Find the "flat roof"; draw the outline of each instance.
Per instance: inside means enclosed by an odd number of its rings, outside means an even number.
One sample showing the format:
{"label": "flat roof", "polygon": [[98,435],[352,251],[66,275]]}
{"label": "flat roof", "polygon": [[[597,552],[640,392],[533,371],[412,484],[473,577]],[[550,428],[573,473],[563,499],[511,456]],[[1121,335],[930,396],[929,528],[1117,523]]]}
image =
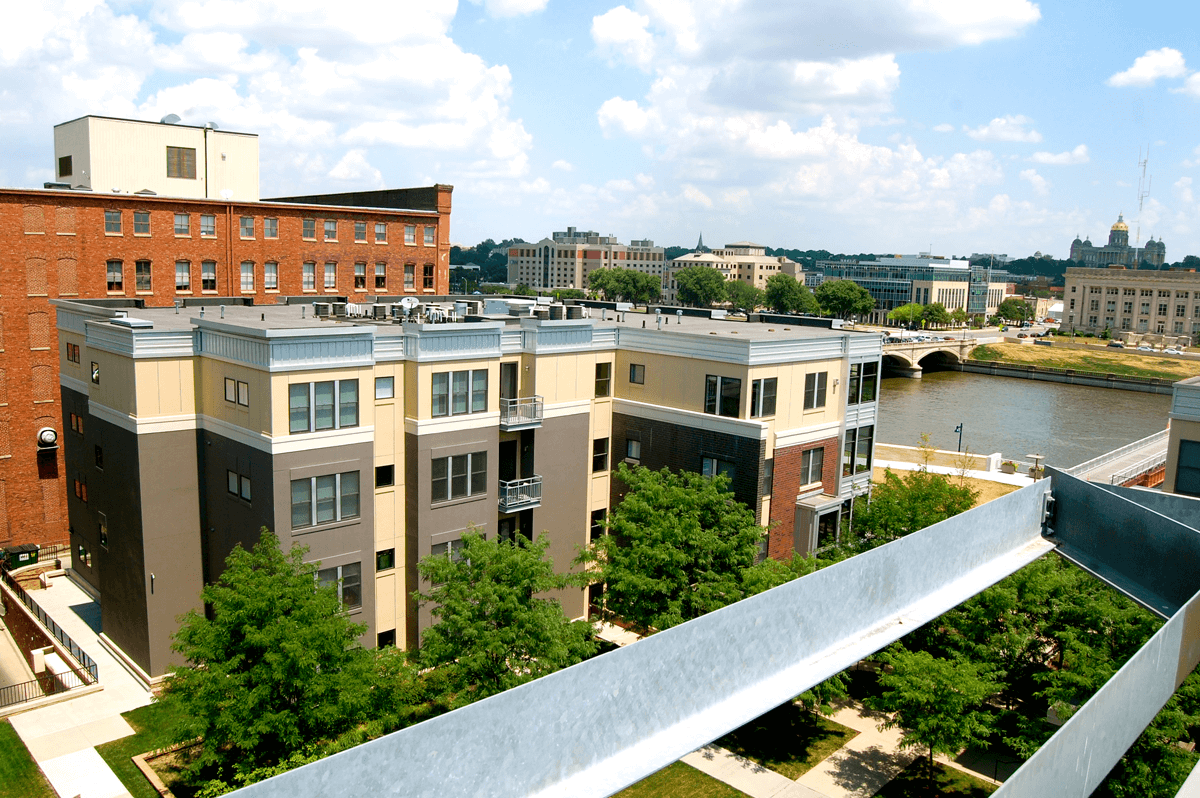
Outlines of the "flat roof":
{"label": "flat roof", "polygon": [[436,218],[439,214],[437,210],[306,203],[268,200],[247,200],[181,196],[161,194],[118,193],[83,189],[0,187],[0,194],[49,194],[85,197],[100,201],[110,201],[116,199],[141,202],[206,203],[223,206],[269,206],[273,208],[298,208],[312,210],[315,216],[335,210],[346,214],[365,213],[409,214]]}
{"label": "flat roof", "polygon": [[257,138],[259,134],[232,131],[206,125],[191,125],[180,122],[174,123],[167,123],[159,121],[152,121],[92,114],[87,114],[80,117],[57,124],[52,127],[57,128],[90,118],[167,127],[198,129],[207,128],[215,132],[224,134],[253,137]]}

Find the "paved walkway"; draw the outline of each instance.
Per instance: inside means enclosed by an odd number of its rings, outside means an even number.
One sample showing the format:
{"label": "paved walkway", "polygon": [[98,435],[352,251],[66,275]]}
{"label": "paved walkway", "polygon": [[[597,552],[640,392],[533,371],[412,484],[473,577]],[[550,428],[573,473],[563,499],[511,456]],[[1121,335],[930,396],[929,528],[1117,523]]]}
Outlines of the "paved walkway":
{"label": "paved walkway", "polygon": [[94,746],[133,734],[133,730],[120,714],[150,703],[153,697],[99,642],[99,605],[66,576],[51,578],[49,589],[31,592],[32,597],[97,664],[102,691],[10,716],[11,723],[58,794],[66,798],[125,798],[129,794],[116,776],[95,750]]}
{"label": "paved walkway", "polygon": [[[1034,483],[1031,476],[1019,474],[1006,474],[999,472],[976,470],[967,470],[966,477],[1022,487]],[[895,471],[916,471],[923,467],[921,464],[902,461],[896,461],[876,460],[873,466],[879,468],[889,468]],[[928,472],[956,476],[960,473],[958,469],[953,467],[931,465],[927,467]]]}

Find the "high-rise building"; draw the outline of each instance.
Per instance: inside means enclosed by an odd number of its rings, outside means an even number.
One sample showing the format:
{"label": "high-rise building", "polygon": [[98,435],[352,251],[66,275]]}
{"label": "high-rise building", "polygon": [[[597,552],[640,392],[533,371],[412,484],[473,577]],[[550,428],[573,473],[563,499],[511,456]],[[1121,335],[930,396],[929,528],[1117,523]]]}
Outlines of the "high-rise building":
{"label": "high-rise building", "polygon": [[664,248],[655,246],[653,240],[632,240],[628,245],[622,244],[613,236],[602,236],[594,231],[578,231],[572,226],[565,231],[554,232],[551,238],[545,238],[535,244],[522,245],[510,248],[508,255],[508,282],[515,285],[520,284],[536,289],[588,288],[587,277],[594,269],[615,267],[633,269],[662,279],[664,263]]}

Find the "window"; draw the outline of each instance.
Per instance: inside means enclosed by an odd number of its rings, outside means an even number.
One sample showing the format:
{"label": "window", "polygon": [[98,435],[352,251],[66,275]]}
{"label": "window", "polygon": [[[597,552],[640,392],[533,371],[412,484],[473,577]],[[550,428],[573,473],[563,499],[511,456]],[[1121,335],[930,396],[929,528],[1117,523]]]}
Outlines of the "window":
{"label": "window", "polygon": [[143,260],[135,261],[135,290],[139,292],[150,292],[152,289],[151,276],[151,262]]}
{"label": "window", "polygon": [[254,263],[250,261],[243,261],[240,265],[240,287],[242,292],[250,292],[254,291]]}
{"label": "window", "polygon": [[407,291],[415,290],[415,264],[406,264],[404,267],[404,289]]}
{"label": "window", "polygon": [[375,274],[374,285],[375,289],[382,291],[386,290],[386,263],[375,263]]}
{"label": "window", "polygon": [[150,235],[150,213],[147,211],[134,211],[134,235]]}
{"label": "window", "polygon": [[375,467],[375,488],[393,487],[395,483],[394,475],[395,469],[394,465],[390,464]]}
{"label": "window", "polygon": [[103,449],[100,445],[94,445],[94,460],[96,468],[102,470],[104,466]]}
{"label": "window", "polygon": [[488,373],[486,369],[479,370],[435,373],[432,379],[432,416],[437,417],[471,413],[486,412],[488,408]]}
{"label": "window", "polygon": [[427,290],[434,290],[434,264],[428,263],[423,266],[423,288]]}
{"label": "window", "polygon": [[99,385],[100,383],[100,371],[99,366],[97,362],[91,362],[91,383]]}
{"label": "window", "polygon": [[201,285],[202,291],[216,291],[217,286],[216,273],[216,261],[203,261],[201,268]]}
{"label": "window", "polygon": [[1179,453],[1176,470],[1175,485],[1174,489],[1176,493],[1192,496],[1200,496],[1200,442],[1181,439],[1179,443]]}
{"label": "window", "polygon": [[875,401],[879,362],[867,362],[869,363],[851,364],[850,368],[849,381],[847,392],[847,405],[871,402]]}
{"label": "window", "polygon": [[190,262],[186,261],[177,261],[175,265],[175,287],[177,292],[185,292],[190,291]]}
{"label": "window", "polygon": [[1150,309],[1150,302],[1140,302],[1140,314],[1145,315],[1149,315]]}
{"label": "window", "polygon": [[630,364],[629,373],[629,382],[635,384],[644,385],[645,373],[645,366],[642,364]]}
{"label": "window", "polygon": [[376,558],[376,571],[388,570],[395,567],[395,549],[393,548],[377,552]]}
{"label": "window", "polygon": [[486,494],[487,460],[486,451],[433,459],[431,463],[431,502],[435,503]]}
{"label": "window", "polygon": [[82,435],[83,433],[83,417],[74,413],[69,413],[69,426],[72,431]]}
{"label": "window", "polygon": [[626,458],[634,460],[640,460],[641,456],[641,441],[633,438],[627,438],[626,443]]}
{"label": "window", "polygon": [[311,262],[305,262],[302,267],[302,290],[309,291],[315,290],[315,263]]}
{"label": "window", "polygon": [[772,416],[776,412],[777,378],[765,378],[752,381],[752,391],[750,417]]}
{"label": "window", "polygon": [[323,287],[327,290],[336,290],[336,262],[326,262],[324,265],[324,274]]}
{"label": "window", "polygon": [[1127,314],[1132,313],[1133,309],[1133,301],[1127,301],[1123,302],[1123,306],[1122,311]]}
{"label": "window", "polygon": [[202,214],[200,217],[200,231],[202,236],[215,236],[215,215],[207,214]]}
{"label": "window", "polygon": [[739,417],[740,409],[740,392],[741,380],[737,378],[707,375],[706,380],[704,412],[729,417]]}
{"label": "window", "polygon": [[1168,307],[1167,303],[1159,303],[1157,316],[1166,316]]}
{"label": "window", "polygon": [[704,477],[711,478],[719,474],[726,476],[731,480],[735,477],[735,467],[733,463],[713,457],[702,457],[702,464],[701,472]]}
{"label": "window", "polygon": [[405,235],[404,244],[411,246],[415,245],[416,235],[416,225],[405,225]]}
{"label": "window", "polygon": [[83,543],[79,543],[77,548],[78,550],[76,560],[91,568],[91,555]]}
{"label": "window", "polygon": [[80,363],[80,350],[77,344],[66,343],[66,354],[68,362]]}
{"label": "window", "polygon": [[389,376],[387,377],[379,377],[375,378],[375,397],[377,400],[382,399],[389,399],[394,398],[394,378]]}
{"label": "window", "polygon": [[367,229],[365,221],[354,221],[354,240],[357,242],[367,242]]}
{"label": "window", "polygon": [[254,238],[254,217],[250,216],[241,216],[239,220],[239,234],[241,238]]}
{"label": "window", "polygon": [[1182,304],[1178,304],[1175,308],[1175,316],[1178,318],[1183,318],[1186,314],[1186,306]]}
{"label": "window", "polygon": [[592,473],[602,472],[608,470],[609,441],[607,437],[593,440]]}
{"label": "window", "polygon": [[330,219],[326,219],[323,223],[324,240],[331,241],[337,241],[337,220]]}
{"label": "window", "polygon": [[190,148],[176,147],[166,146],[166,153],[167,164],[166,169],[168,178],[196,179],[196,148]]}
{"label": "window", "polygon": [[804,410],[816,409],[824,407],[826,403],[827,372],[806,374],[805,383]]}
{"label": "window", "polygon": [[119,260],[109,260],[106,265],[106,274],[107,290],[110,292],[119,292],[123,291],[123,262]]}
{"label": "window", "polygon": [[269,261],[264,264],[264,279],[263,284],[265,290],[278,290],[278,263]]}
{"label": "window", "polygon": [[802,452],[802,458],[800,476],[800,485],[804,485],[821,482],[823,473],[824,448],[816,448]]}
{"label": "window", "polygon": [[846,433],[843,462],[843,477],[849,476],[871,470],[871,462],[873,431],[873,426],[867,426],[857,429],[848,429]]}
{"label": "window", "polygon": [[81,475],[77,475],[73,481],[74,495],[83,502],[87,504],[87,486],[86,479]]}
{"label": "window", "polygon": [[354,263],[354,288],[357,290],[366,290],[366,263]]}
{"label": "window", "polygon": [[307,239],[315,239],[315,219],[309,218],[302,219],[302,238]]}
{"label": "window", "polygon": [[432,226],[425,226],[423,231],[424,235],[424,246],[428,247],[432,247],[436,245],[436,228]]}
{"label": "window", "polygon": [[358,426],[358,379],[293,384],[289,386],[289,432],[301,433]]}
{"label": "window", "polygon": [[122,234],[122,212],[119,210],[107,210],[104,212],[105,222],[105,230],[106,234]]}
{"label": "window", "polygon": [[452,561],[457,562],[463,560],[463,554],[464,542],[460,539],[431,545],[431,556],[449,556]]}
{"label": "window", "polygon": [[375,223],[375,243],[386,243],[387,239],[387,227],[386,223]]}
{"label": "window", "polygon": [[186,213],[174,213],[174,233],[178,236],[190,236],[190,214]]}
{"label": "window", "polygon": [[[773,458],[764,459],[763,478],[763,495],[771,495],[773,490],[773,482],[774,460]],[[762,555],[765,556],[765,549]]]}
{"label": "window", "polygon": [[356,563],[320,569],[317,575],[318,584],[323,587],[328,586],[336,587],[338,598],[346,609],[354,609],[362,607],[361,574],[361,563]]}
{"label": "window", "polygon": [[224,382],[225,392],[225,401],[248,407],[249,405],[249,387],[247,382],[237,380],[230,378],[225,378]]}
{"label": "window", "polygon": [[250,478],[245,475],[241,475],[231,470],[227,470],[227,492],[249,503],[252,499]]}
{"label": "window", "polygon": [[1089,305],[1089,311],[1099,311],[1099,300],[1091,299]]}
{"label": "window", "polygon": [[101,546],[107,549],[108,547],[108,526],[106,513],[98,512],[98,525],[99,539]]}
{"label": "window", "polygon": [[595,366],[595,398],[610,397],[611,367],[611,363],[597,363]]}
{"label": "window", "polygon": [[263,222],[264,226],[264,238],[269,239],[273,239],[278,238],[278,218],[264,218]]}
{"label": "window", "polygon": [[72,175],[72,156],[63,156],[58,159],[58,177],[67,177]]}
{"label": "window", "polygon": [[291,495],[292,529],[300,528],[360,517],[359,486],[359,471],[341,473],[291,481]]}

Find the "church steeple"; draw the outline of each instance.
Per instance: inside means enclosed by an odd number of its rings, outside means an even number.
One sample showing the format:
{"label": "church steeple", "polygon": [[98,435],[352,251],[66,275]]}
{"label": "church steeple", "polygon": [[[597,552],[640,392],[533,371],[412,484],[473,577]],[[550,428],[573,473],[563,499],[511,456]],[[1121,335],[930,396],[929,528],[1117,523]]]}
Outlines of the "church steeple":
{"label": "church steeple", "polygon": [[702,231],[699,236],[698,242],[696,246],[696,251],[701,252],[708,251],[703,242]]}

